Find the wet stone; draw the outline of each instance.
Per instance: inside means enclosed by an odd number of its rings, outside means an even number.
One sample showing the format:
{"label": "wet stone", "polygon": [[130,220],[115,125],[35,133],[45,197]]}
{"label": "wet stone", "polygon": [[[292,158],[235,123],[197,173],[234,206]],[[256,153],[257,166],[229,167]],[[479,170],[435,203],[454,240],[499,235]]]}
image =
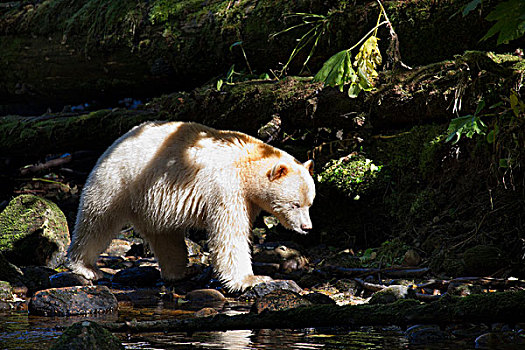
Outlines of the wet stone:
{"label": "wet stone", "polygon": [[242,299],[248,299],[259,298],[264,296],[272,292],[280,290],[286,290],[298,293],[302,291],[301,287],[299,287],[295,281],[291,280],[274,280],[271,281],[260,283],[254,286],[240,297]]}
{"label": "wet stone", "polygon": [[14,297],[13,293],[13,289],[9,282],[4,281],[0,281],[0,310],[8,310],[12,308],[12,306],[10,302],[13,301]]}
{"label": "wet stone", "polygon": [[79,275],[68,271],[64,272],[58,273],[49,277],[50,285],[51,288],[70,287],[75,286],[84,286],[93,284],[90,281]]}
{"label": "wet stone", "polygon": [[13,283],[22,284],[23,273],[21,269],[15,265],[11,263],[4,257],[2,253],[0,253],[0,280],[7,281]]}
{"label": "wet stone", "polygon": [[132,243],[128,241],[120,239],[113,239],[111,242],[110,246],[108,247],[104,253],[110,256],[125,256],[130,249],[131,249]]}
{"label": "wet stone", "polygon": [[225,301],[226,299],[222,293],[214,289],[199,289],[188,292],[186,296],[186,299],[191,302],[208,302]]}
{"label": "wet stone", "polygon": [[63,316],[93,314],[113,312],[117,309],[118,305],[115,297],[106,286],[76,286],[72,287],[53,288],[37,292],[30,300],[28,308],[30,314],[48,316]]}
{"label": "wet stone", "polygon": [[66,329],[62,335],[50,348],[50,350],[117,350],[124,349],[124,347],[118,338],[101,326],[94,322],[88,321],[83,321],[74,324]]}
{"label": "wet stone", "polygon": [[393,285],[395,286],[390,286],[373,294],[370,300],[369,299],[369,304],[385,304],[392,303],[398,300],[407,298],[409,294],[409,289],[407,286],[399,285]]}
{"label": "wet stone", "polygon": [[506,348],[513,344],[513,336],[509,333],[493,332],[489,332],[483,334],[476,338],[474,342],[475,344],[475,348],[484,349],[495,349]]}
{"label": "wet stone", "polygon": [[410,327],[405,331],[405,335],[411,344],[425,344],[441,342],[448,340],[449,338],[448,334],[443,331],[436,325],[415,325]]}
{"label": "wet stone", "polygon": [[160,279],[160,271],[156,267],[152,266],[141,266],[139,267],[133,267],[122,270],[118,272],[113,276],[112,281],[114,283],[129,286],[154,286]]}
{"label": "wet stone", "polygon": [[313,304],[319,305],[322,304],[336,305],[336,302],[331,298],[325,294],[324,294],[318,292],[314,292],[302,296]]}
{"label": "wet stone", "polygon": [[302,306],[308,306],[313,304],[312,302],[303,297],[297,293],[289,290],[276,290],[256,300],[252,307],[251,312],[259,314],[264,311],[274,311],[285,310],[295,308]]}
{"label": "wet stone", "polygon": [[31,295],[38,291],[50,288],[50,277],[56,273],[56,271],[47,267],[43,266],[29,266],[22,268],[24,285],[26,285],[28,289],[28,294]]}
{"label": "wet stone", "polygon": [[213,308],[207,307],[205,307],[195,312],[194,316],[197,317],[208,317],[213,316],[218,314],[218,311]]}

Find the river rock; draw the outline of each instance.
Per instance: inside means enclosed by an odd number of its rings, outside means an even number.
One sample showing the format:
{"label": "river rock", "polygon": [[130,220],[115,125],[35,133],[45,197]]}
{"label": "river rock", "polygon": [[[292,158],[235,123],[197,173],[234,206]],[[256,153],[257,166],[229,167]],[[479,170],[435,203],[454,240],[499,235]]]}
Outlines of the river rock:
{"label": "river rock", "polygon": [[276,290],[267,294],[260,298],[258,298],[252,306],[251,311],[258,314],[266,310],[271,311],[285,310],[298,307],[303,306],[313,305],[313,303],[295,292],[288,290]]}
{"label": "river rock", "polygon": [[106,286],[76,286],[72,287],[53,288],[37,292],[30,300],[28,308],[30,314],[48,316],[63,316],[82,315],[112,312],[117,310],[118,305],[115,297]]}
{"label": "river rock", "polygon": [[279,290],[288,290],[293,292],[298,293],[302,292],[301,286],[300,288],[295,281],[291,280],[273,280],[266,282],[260,283],[254,286],[248,291],[241,295],[240,299],[250,299],[259,298],[264,296],[272,292]]}
{"label": "river rock", "polygon": [[313,304],[319,305],[322,304],[336,305],[336,302],[331,298],[327,295],[322,293],[317,292],[313,292],[302,296]]}
{"label": "river rock", "polygon": [[475,339],[475,348],[480,349],[493,349],[522,348],[523,344],[519,336],[517,337],[511,332],[489,332],[481,335]]}
{"label": "river rock", "polygon": [[415,325],[410,327],[405,331],[405,335],[411,344],[425,344],[442,342],[448,340],[449,338],[448,334],[443,331],[436,325]]}
{"label": "river rock", "polygon": [[220,302],[224,303],[226,299],[224,295],[220,292],[214,289],[199,289],[188,292],[185,299],[193,303],[215,303]]}
{"label": "river rock", "polygon": [[124,349],[124,347],[118,338],[110,332],[95,322],[89,321],[81,321],[83,322],[78,322],[67,328],[57,341],[50,347],[50,350],[117,350]]}
{"label": "river rock", "polygon": [[110,244],[108,248],[106,249],[104,253],[110,256],[125,256],[132,246],[132,243],[128,241],[120,239],[113,239]]}
{"label": "river rock", "polygon": [[308,262],[307,258],[303,256],[299,250],[287,246],[287,245],[272,242],[268,243],[256,245],[254,248],[253,261],[259,263],[268,263],[279,264],[280,270],[290,273],[290,272],[304,268]]}
{"label": "river rock", "polygon": [[140,266],[138,267],[133,267],[122,270],[118,272],[113,276],[112,281],[114,283],[129,286],[154,286],[160,279],[160,271],[156,267],[152,266]]}
{"label": "river rock", "polygon": [[209,307],[205,307],[195,312],[194,316],[199,318],[206,317],[214,316],[218,314],[218,312],[216,309]]}
{"label": "river rock", "polygon": [[55,274],[49,277],[50,287],[53,288],[69,287],[76,286],[83,286],[93,284],[88,280],[83,277],[83,276],[73,273],[69,271],[59,273]]}
{"label": "river rock", "polygon": [[389,286],[373,294],[369,301],[369,304],[385,304],[392,303],[398,300],[407,298],[409,294],[409,287],[402,285],[392,285],[394,286]]}
{"label": "river rock", "polygon": [[51,287],[49,278],[56,273],[56,271],[45,266],[28,266],[22,268],[23,274],[23,281],[24,285],[28,287],[28,294],[29,296],[33,295],[36,291],[47,289]]}
{"label": "river rock", "polygon": [[13,284],[17,284],[19,285],[23,284],[22,280],[23,276],[23,273],[21,269],[15,265],[11,263],[4,257],[2,253],[0,253],[0,280],[7,281]]}
{"label": "river rock", "polygon": [[0,214],[0,250],[8,260],[19,266],[25,266],[32,265],[41,266],[45,265],[51,268],[56,268],[64,261],[67,248],[70,242],[70,238],[66,218],[56,204],[43,198],[32,195],[20,195],[12,200],[9,204]]}
{"label": "river rock", "polygon": [[5,281],[0,281],[0,311],[3,310],[8,310],[12,308],[10,303],[14,298],[13,289],[9,282]]}

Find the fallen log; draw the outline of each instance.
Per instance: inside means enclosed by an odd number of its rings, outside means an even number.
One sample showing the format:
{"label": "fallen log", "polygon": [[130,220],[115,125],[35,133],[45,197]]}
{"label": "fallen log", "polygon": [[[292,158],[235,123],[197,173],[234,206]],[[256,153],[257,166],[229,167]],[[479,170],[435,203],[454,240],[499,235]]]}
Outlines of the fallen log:
{"label": "fallen log", "polygon": [[[269,36],[297,24],[300,19],[288,15],[294,13],[311,13],[327,16],[331,24],[328,31],[321,39],[308,68],[316,72],[333,53],[347,48],[357,41],[375,25],[380,8],[375,0],[349,4],[345,1],[318,1],[296,2],[254,1],[236,2],[221,0],[200,3],[163,1],[159,0],[105,2],[98,0],[50,0],[46,1],[11,1],[0,8],[0,114],[27,112],[33,110],[61,110],[64,104],[76,104],[97,100],[105,104],[123,97],[150,97],[165,92],[194,88],[213,77],[226,73],[231,65],[235,63],[237,72],[248,66],[260,73],[280,68],[279,62],[286,62],[297,41],[309,28],[289,31],[270,40]],[[490,49],[493,42],[478,42],[489,26],[483,15],[472,13],[466,18],[456,15],[468,1],[464,0],[448,0],[446,6],[436,6],[431,2],[411,2],[385,1],[384,5],[400,39],[400,50],[409,65],[425,64],[450,57],[469,49]],[[383,53],[388,46],[390,34],[386,27],[379,31]],[[292,64],[292,68],[301,67],[309,47]],[[497,1],[486,0],[483,7],[487,14]],[[230,48],[235,42],[242,42],[242,50]],[[450,40],[450,33],[454,33],[454,40]]]}
{"label": "fallen log", "polygon": [[450,296],[442,297],[437,301],[429,303],[423,303],[410,299],[400,300],[394,303],[385,305],[348,305],[344,306],[324,305],[307,306],[281,311],[264,312],[258,315],[248,314],[229,316],[223,314],[205,318],[178,320],[145,321],[141,322],[105,323],[104,327],[113,332],[169,332],[220,331],[242,329],[263,329],[325,327],[344,326],[379,325],[398,325],[403,326],[422,323],[431,324],[443,324],[459,322],[504,322],[508,324],[522,321],[525,316],[525,290],[472,295],[463,298]]}
{"label": "fallen log", "polygon": [[292,135],[296,138],[301,138],[306,130],[310,131],[325,128],[344,131],[361,130],[364,122],[360,119],[363,114],[367,124],[379,130],[433,122],[446,122],[455,116],[449,106],[454,101],[457,85],[462,84],[463,114],[473,113],[480,95],[486,96],[487,106],[508,94],[512,85],[519,79],[520,70],[517,64],[519,57],[501,56],[480,52],[469,52],[453,60],[444,61],[407,73],[389,72],[394,82],[381,84],[381,88],[362,98],[353,99],[333,88],[322,88],[321,83],[312,83],[311,79],[290,77],[279,81],[258,81],[254,83],[239,83],[224,87],[219,91],[210,85],[189,92],[179,92],[153,100],[137,112],[121,109],[96,111],[88,114],[71,115],[53,114],[44,117],[30,118],[10,116],[0,118],[0,155],[30,155],[35,156],[53,153],[73,152],[79,149],[105,149],[117,138],[132,127],[146,120],[177,120],[198,122],[221,129],[234,129],[256,136],[260,127],[278,117],[282,134]]}

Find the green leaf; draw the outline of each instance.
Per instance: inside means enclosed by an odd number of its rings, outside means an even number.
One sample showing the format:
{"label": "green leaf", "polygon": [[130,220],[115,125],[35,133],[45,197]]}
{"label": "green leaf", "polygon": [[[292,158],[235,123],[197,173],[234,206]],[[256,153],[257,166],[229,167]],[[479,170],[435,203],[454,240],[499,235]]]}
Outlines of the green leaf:
{"label": "green leaf", "polygon": [[321,69],[315,76],[313,80],[315,82],[322,82],[326,85],[334,87],[340,87],[342,90],[342,86],[347,83],[354,80],[356,76],[356,72],[353,70],[351,62],[351,53],[346,49],[335,54],[327,61],[326,61]]}
{"label": "green leaf", "polygon": [[473,0],[467,4],[463,9],[462,14],[463,17],[467,16],[470,12],[476,9],[478,5],[482,4],[482,0]]}
{"label": "green leaf", "polygon": [[466,115],[468,116],[459,117],[451,120],[447,131],[449,134],[444,142],[449,142],[456,136],[456,140],[452,144],[456,144],[460,139],[462,135],[464,135],[469,138],[471,138],[476,134],[485,135],[487,127],[479,117],[474,115]]}
{"label": "green leaf", "polygon": [[231,82],[231,79],[233,75],[236,72],[234,71],[235,65],[233,64],[228,71],[226,75],[226,80]]}
{"label": "green leaf", "polygon": [[220,91],[223,84],[223,80],[221,79],[219,79],[216,84],[216,87],[217,91]]}
{"label": "green leaf", "polygon": [[362,90],[361,86],[357,83],[352,83],[349,88],[348,91],[348,96],[351,98],[356,98],[361,90]]}
{"label": "green leaf", "polygon": [[519,38],[525,34],[525,1],[521,0],[509,0],[499,4],[487,15],[486,19],[489,21],[494,21],[496,22],[480,40],[480,41],[484,41],[497,34],[498,34],[497,44],[507,43],[512,40]]}
{"label": "green leaf", "polygon": [[492,130],[488,133],[486,138],[488,143],[491,144],[493,144],[495,140],[496,130],[494,129]]}
{"label": "green leaf", "polygon": [[234,43],[229,47],[230,52],[232,52],[233,47],[237,46],[242,45],[243,42],[242,41],[238,41]]}
{"label": "green leaf", "polygon": [[484,108],[485,104],[485,101],[483,100],[481,100],[478,104],[475,112],[474,115],[478,115],[480,111]]}

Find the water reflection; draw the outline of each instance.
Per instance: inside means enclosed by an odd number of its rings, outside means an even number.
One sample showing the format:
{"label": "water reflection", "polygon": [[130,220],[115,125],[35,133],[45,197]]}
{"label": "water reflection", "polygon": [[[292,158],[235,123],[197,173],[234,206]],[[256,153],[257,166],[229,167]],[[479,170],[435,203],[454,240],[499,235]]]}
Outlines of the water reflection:
{"label": "water reflection", "polygon": [[93,320],[99,322],[117,321],[117,314],[88,317],[83,316],[73,317],[49,317],[29,316],[27,311],[10,311],[8,312],[0,312],[0,349],[13,349],[30,350],[48,349],[50,345],[63,333],[54,327],[66,327],[76,322],[87,320]]}
{"label": "water reflection", "polygon": [[332,334],[327,330],[317,330],[313,329],[303,330],[266,330],[245,330],[218,332],[197,332],[190,336],[182,333],[160,334],[148,334],[136,335],[123,341],[127,349],[155,350],[166,349],[266,349],[274,350],[285,349],[315,350],[321,349],[407,349],[407,342],[400,332],[388,332],[372,330],[362,331],[353,331],[343,330],[336,332],[332,329]]}

